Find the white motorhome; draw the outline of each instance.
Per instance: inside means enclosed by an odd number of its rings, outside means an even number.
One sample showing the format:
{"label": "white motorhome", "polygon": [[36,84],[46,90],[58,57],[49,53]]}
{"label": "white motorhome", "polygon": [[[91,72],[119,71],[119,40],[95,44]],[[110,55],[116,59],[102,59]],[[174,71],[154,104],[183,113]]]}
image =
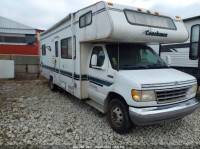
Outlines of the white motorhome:
{"label": "white motorhome", "polygon": [[[188,31],[189,35],[189,37],[187,41],[181,43],[165,44],[162,45],[160,51],[161,57],[164,59],[162,60],[166,60],[166,57],[170,57],[171,61],[171,67],[183,71],[192,75],[197,78],[198,85],[200,85],[200,64],[199,60],[200,52],[200,16],[196,16],[194,17],[188,18],[183,20],[185,26]],[[194,49],[193,47],[194,52],[192,55],[192,48],[190,51],[190,47],[192,47],[192,45],[197,47]]]}
{"label": "white motorhome", "polygon": [[101,1],[69,15],[42,34],[41,39],[41,67],[42,75],[50,80],[50,90],[56,90],[57,85],[76,97],[83,100],[103,113],[107,113],[109,123],[114,130],[119,133],[127,132],[132,128],[133,124],[140,125],[146,125],[179,119],[193,112],[199,105],[199,101],[195,98],[197,86],[197,82],[194,77],[174,69],[168,68],[165,62],[146,44],[153,43],[170,43],[187,41],[188,33],[181,19],[174,17],[169,17],[164,14],[139,8],[109,3]]}

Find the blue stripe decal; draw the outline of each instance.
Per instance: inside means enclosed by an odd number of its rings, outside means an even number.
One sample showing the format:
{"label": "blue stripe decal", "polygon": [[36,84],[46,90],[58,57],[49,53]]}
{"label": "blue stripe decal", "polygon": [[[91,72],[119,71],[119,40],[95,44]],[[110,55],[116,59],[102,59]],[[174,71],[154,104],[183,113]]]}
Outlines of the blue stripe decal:
{"label": "blue stripe decal", "polygon": [[[70,25],[69,25],[65,27],[47,36],[43,38],[41,38],[41,40],[45,39],[53,35],[54,34],[59,32],[72,26]],[[103,12],[106,11],[106,8],[101,8],[103,9],[98,10],[91,15],[94,16]],[[124,11],[119,9],[113,8],[108,8],[109,10],[114,11],[122,12]],[[73,23],[74,25],[79,24],[79,21],[77,21]]]}
{"label": "blue stripe decal", "polygon": [[95,13],[98,14],[102,12],[106,11],[106,8],[103,8],[99,10]]}
{"label": "blue stripe decal", "polygon": [[111,86],[113,83],[105,81],[106,80],[103,80],[89,76],[89,80],[90,82],[94,82],[100,84],[107,86]]}
{"label": "blue stripe decal", "polygon": [[88,80],[88,75],[81,75],[81,80]]}
{"label": "blue stripe decal", "polygon": [[79,22],[80,21],[76,21],[75,23],[74,21],[74,25],[78,24]]}
{"label": "blue stripe decal", "polygon": [[72,78],[72,73],[66,71],[60,70],[60,74],[67,76],[71,78]]}
{"label": "blue stripe decal", "polygon": [[[106,85],[104,86],[111,86],[113,83],[103,80],[102,80],[98,78],[93,77],[86,75],[81,75],[81,76],[78,74],[74,74],[74,77],[71,72],[63,71],[65,70],[60,70],[60,74],[61,74],[70,78],[72,78],[76,80],[86,81],[90,81],[90,82],[100,86]],[[58,69],[44,65],[40,65],[44,68],[50,70],[54,72],[55,72],[59,73],[59,69]]]}
{"label": "blue stripe decal", "polygon": [[42,40],[47,38],[53,35],[54,34],[55,34],[62,31],[63,30],[68,28],[72,26],[70,25],[69,25],[65,27],[49,35],[41,39]]}
{"label": "blue stripe decal", "polygon": [[123,10],[115,8],[110,8],[110,7],[107,9],[114,11],[123,12]]}

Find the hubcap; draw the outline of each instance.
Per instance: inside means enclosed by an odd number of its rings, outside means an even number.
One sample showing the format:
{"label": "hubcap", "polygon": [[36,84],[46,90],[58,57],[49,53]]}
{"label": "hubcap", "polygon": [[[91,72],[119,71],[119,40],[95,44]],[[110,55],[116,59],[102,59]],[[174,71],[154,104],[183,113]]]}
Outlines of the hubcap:
{"label": "hubcap", "polygon": [[120,107],[116,106],[114,106],[111,111],[111,119],[114,125],[118,127],[120,127],[121,126],[123,121],[123,117],[122,110],[121,111]]}

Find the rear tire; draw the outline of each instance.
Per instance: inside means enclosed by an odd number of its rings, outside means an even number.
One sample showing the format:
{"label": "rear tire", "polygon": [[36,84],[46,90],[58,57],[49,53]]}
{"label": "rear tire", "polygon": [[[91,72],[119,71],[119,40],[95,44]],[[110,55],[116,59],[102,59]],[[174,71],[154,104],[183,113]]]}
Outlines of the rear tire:
{"label": "rear tire", "polygon": [[111,127],[114,131],[120,134],[126,133],[130,131],[133,127],[132,121],[131,120],[129,116],[128,108],[127,104],[120,100],[116,98],[117,99],[114,99],[109,102],[108,109],[108,120]]}
{"label": "rear tire", "polygon": [[57,89],[56,83],[55,85],[53,82],[53,77],[50,77],[50,90],[52,91],[56,91]]}

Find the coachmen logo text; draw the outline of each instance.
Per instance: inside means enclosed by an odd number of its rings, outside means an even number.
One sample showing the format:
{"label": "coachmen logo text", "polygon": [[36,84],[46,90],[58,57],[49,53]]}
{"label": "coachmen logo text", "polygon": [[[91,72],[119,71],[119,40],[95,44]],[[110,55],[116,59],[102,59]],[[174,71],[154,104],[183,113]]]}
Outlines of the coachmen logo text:
{"label": "coachmen logo text", "polygon": [[169,35],[166,33],[161,33],[157,31],[158,32],[152,32],[148,30],[146,32],[145,30],[142,34],[142,35],[151,36],[156,36],[163,37],[167,37]]}

